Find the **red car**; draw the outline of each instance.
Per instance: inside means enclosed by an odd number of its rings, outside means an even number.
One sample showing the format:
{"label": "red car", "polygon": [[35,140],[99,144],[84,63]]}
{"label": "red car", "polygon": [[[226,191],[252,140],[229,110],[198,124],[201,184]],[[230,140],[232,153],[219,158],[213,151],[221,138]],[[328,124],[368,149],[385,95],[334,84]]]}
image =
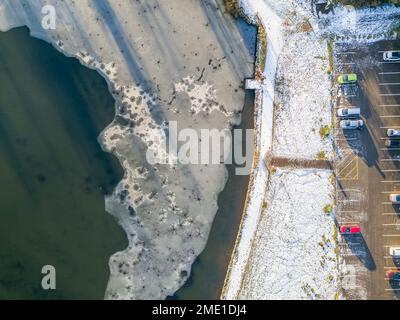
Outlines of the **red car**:
{"label": "red car", "polygon": [[348,234],[346,235],[353,234],[360,234],[361,232],[361,228],[357,225],[342,225],[340,228],[340,233],[343,234]]}
{"label": "red car", "polygon": [[389,280],[400,281],[400,271],[398,270],[389,270],[386,272],[386,276]]}

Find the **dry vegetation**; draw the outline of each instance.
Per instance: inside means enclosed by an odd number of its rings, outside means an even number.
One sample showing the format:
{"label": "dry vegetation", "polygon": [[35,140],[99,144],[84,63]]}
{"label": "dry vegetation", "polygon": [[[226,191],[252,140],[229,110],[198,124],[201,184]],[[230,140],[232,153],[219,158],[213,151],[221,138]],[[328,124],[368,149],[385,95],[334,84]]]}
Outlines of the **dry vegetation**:
{"label": "dry vegetation", "polygon": [[225,7],[227,12],[233,16],[233,17],[237,18],[239,15],[239,7],[238,0],[224,0]]}

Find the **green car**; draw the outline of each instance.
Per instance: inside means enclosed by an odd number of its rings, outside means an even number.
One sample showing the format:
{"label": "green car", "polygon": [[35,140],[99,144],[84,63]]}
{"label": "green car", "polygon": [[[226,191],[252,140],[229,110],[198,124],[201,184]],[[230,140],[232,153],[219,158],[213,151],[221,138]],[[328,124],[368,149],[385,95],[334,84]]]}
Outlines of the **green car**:
{"label": "green car", "polygon": [[356,83],[357,81],[357,75],[355,74],[342,74],[344,75],[340,75],[337,80],[339,84],[349,84]]}

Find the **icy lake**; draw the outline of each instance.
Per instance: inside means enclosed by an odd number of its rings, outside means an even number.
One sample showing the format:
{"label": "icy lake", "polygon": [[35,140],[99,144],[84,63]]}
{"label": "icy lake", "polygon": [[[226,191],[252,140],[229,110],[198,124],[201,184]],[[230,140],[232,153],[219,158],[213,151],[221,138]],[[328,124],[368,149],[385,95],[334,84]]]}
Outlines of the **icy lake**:
{"label": "icy lake", "polygon": [[[0,196],[0,299],[102,299],[109,279],[108,259],[116,251],[125,249],[128,244],[126,234],[113,217],[105,211],[104,194],[110,192],[122,177],[123,171],[115,157],[102,151],[97,139],[100,132],[112,121],[114,114],[114,101],[109,92],[105,81],[98,73],[83,66],[76,59],[67,58],[46,42],[30,37],[27,28],[19,28],[0,34]],[[44,265],[53,265],[56,271],[56,290],[42,290],[41,283],[43,275],[41,271]]]}

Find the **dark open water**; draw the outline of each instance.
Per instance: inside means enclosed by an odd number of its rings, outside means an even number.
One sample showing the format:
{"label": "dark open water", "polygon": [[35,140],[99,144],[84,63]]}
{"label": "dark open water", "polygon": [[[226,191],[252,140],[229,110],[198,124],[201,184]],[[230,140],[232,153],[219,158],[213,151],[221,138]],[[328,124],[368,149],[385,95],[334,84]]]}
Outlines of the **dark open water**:
{"label": "dark open water", "polygon": [[[114,101],[108,91],[106,83],[98,73],[83,66],[75,59],[67,58],[47,43],[30,37],[26,28],[20,28],[0,34],[0,299],[22,298],[27,299],[103,299],[109,275],[108,260],[111,254],[126,247],[127,241],[124,231],[104,208],[104,192],[110,192],[115,184],[122,178],[122,169],[114,157],[103,152],[97,141],[97,135],[112,121],[114,114]],[[42,265],[53,265],[56,269],[56,291],[45,291],[41,289]]]}

